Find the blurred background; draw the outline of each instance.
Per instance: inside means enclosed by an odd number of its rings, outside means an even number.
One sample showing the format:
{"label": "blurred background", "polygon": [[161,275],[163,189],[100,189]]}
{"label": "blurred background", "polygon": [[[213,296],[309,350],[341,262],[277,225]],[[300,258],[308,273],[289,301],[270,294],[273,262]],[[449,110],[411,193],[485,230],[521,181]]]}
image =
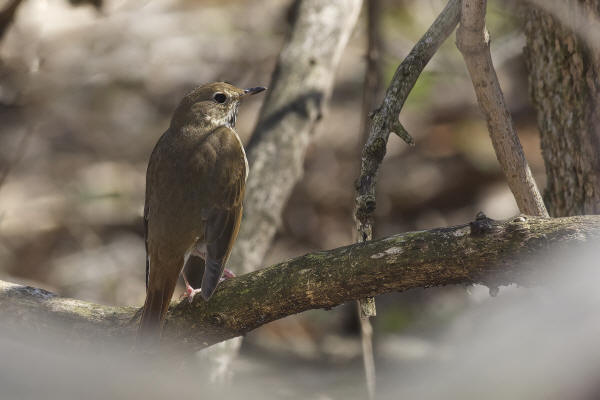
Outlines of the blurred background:
{"label": "blurred background", "polygon": [[[126,0],[25,0],[0,42],[0,168],[8,173],[0,189],[0,279],[44,288],[62,295],[110,305],[142,305],[145,294],[142,214],[147,160],[156,141],[168,125],[172,111],[185,93],[201,83],[224,79],[241,87],[267,85],[288,28],[289,0],[210,1],[170,0],[157,2]],[[409,147],[392,134],[378,183],[375,237],[469,222],[481,210],[493,219],[507,218],[519,213],[498,164],[465,67],[452,35],[428,66],[405,104],[400,120],[416,140],[416,147]],[[353,243],[354,181],[358,175],[362,144],[361,103],[365,68],[366,20],[363,14],[344,52],[328,110],[318,125],[305,161],[305,175],[294,191],[283,216],[283,221],[264,266],[317,249],[328,249]],[[248,335],[236,365],[243,379],[245,364],[291,362],[308,370],[361,370],[361,352],[354,304],[328,311],[316,310],[272,323]],[[376,359],[384,365],[391,358],[408,368],[441,349],[437,338],[466,308],[490,302],[486,288],[447,287],[380,296],[374,324]],[[529,103],[518,7],[503,1],[489,1],[487,24],[492,37],[492,53],[502,87],[529,163],[541,190],[545,180],[534,111]],[[447,2],[438,0],[382,1],[383,82],[384,90],[397,66]],[[257,96],[242,106],[236,130],[247,143],[264,97]],[[340,383],[354,381],[356,375],[335,375]]]}

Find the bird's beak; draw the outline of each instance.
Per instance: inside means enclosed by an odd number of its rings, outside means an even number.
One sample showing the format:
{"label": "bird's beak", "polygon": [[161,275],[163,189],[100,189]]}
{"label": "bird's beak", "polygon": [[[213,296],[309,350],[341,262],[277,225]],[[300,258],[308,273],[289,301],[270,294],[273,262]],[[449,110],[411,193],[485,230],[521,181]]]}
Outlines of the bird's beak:
{"label": "bird's beak", "polygon": [[268,88],[264,87],[259,87],[256,87],[244,89],[244,95],[253,95],[261,92],[266,90]]}

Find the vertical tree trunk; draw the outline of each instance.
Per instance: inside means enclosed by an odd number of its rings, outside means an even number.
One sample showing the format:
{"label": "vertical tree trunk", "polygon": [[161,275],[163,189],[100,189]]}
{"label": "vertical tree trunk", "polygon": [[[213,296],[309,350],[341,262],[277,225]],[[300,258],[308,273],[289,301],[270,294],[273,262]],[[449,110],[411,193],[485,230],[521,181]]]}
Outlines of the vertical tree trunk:
{"label": "vertical tree trunk", "polygon": [[590,49],[597,45],[576,34],[584,32],[591,19],[600,17],[600,0],[566,0],[556,4],[564,10],[555,9],[554,15],[534,6],[528,9],[525,28],[527,43],[525,50],[529,73],[529,85],[530,95],[537,111],[538,126],[540,130],[542,151],[546,166],[547,182],[544,198],[551,216],[562,216],[600,213],[600,54]]}

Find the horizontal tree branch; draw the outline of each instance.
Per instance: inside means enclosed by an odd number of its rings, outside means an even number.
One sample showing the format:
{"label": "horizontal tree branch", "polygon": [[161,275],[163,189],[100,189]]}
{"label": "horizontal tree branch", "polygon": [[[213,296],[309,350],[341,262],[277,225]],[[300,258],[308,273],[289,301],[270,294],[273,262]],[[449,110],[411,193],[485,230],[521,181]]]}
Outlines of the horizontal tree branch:
{"label": "horizontal tree branch", "polygon": [[[480,215],[475,221],[464,225],[396,235],[378,240],[305,255],[223,282],[208,303],[197,297],[191,304],[186,300],[171,305],[163,335],[165,346],[184,346],[188,350],[200,349],[209,345],[244,334],[269,322],[310,309],[331,308],[348,301],[395,291],[444,285],[481,283],[492,288],[512,283],[528,286],[539,282],[548,263],[536,263],[532,259],[554,249],[600,239],[600,216],[581,216],[551,219],[521,216],[505,221],[495,221]],[[137,308],[103,306],[72,299],[62,298],[43,290],[0,281],[0,314],[2,331],[11,330],[17,335],[23,329],[36,332],[57,332],[72,344],[98,343],[114,339],[132,341],[137,323]]]}

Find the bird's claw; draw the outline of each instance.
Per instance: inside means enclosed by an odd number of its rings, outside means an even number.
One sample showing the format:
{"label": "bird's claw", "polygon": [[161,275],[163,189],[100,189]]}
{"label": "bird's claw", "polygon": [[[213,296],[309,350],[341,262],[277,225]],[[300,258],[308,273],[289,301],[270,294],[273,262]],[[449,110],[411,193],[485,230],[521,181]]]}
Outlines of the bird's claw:
{"label": "bird's claw", "polygon": [[[201,288],[195,289],[188,283],[187,278],[183,274],[185,284],[186,286],[185,290],[180,297],[180,301],[187,298],[190,303],[193,301],[195,295],[201,292]],[[230,270],[225,268],[222,276],[219,282],[221,282],[227,279],[235,278],[236,277],[235,273]]]}
{"label": "bird's claw", "polygon": [[187,298],[190,304],[192,302],[196,294],[201,292],[201,288],[196,289],[192,288],[189,284],[186,284],[186,288],[185,290],[180,297],[180,300]]}
{"label": "bird's claw", "polygon": [[221,281],[228,279],[235,278],[236,276],[236,274],[232,271],[226,268],[225,267]]}

